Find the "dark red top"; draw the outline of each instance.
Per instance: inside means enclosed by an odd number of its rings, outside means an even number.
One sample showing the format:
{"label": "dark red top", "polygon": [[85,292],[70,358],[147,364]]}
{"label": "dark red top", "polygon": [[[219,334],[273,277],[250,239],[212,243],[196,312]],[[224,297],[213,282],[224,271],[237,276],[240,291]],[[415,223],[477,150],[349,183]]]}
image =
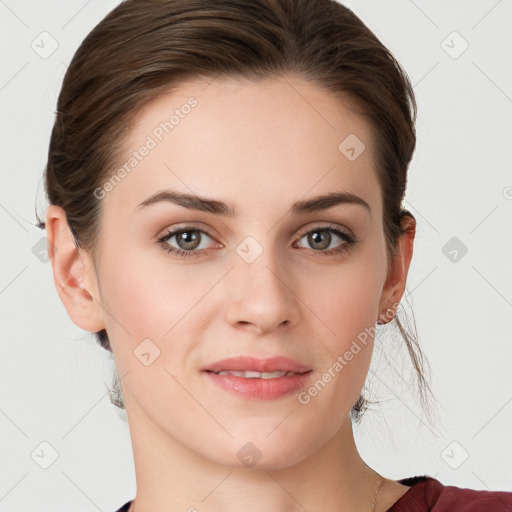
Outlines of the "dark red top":
{"label": "dark red top", "polygon": [[[412,487],[389,508],[387,512],[507,512],[512,512],[512,492],[498,491],[475,490],[444,485],[435,478],[424,475],[402,479],[397,482]],[[132,501],[129,501],[115,512],[127,512]]]}
{"label": "dark red top", "polygon": [[512,512],[512,492],[498,491],[475,490],[447,485],[446,486],[436,479],[425,475],[398,480],[401,484],[412,487],[389,508],[387,512],[503,512]]}

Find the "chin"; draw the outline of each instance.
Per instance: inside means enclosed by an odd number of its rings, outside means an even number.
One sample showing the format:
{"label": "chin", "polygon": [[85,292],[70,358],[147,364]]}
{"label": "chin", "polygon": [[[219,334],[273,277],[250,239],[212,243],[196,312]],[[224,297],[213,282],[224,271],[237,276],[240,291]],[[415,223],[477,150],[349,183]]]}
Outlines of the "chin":
{"label": "chin", "polygon": [[250,431],[242,436],[236,436],[224,445],[216,442],[211,447],[216,449],[213,453],[203,454],[214,462],[236,469],[259,470],[273,470],[285,468],[296,465],[307,457],[309,453],[314,451],[314,447],[310,445],[311,439],[309,435],[303,442],[299,436],[279,436],[275,431],[267,438],[263,435],[251,436]]}

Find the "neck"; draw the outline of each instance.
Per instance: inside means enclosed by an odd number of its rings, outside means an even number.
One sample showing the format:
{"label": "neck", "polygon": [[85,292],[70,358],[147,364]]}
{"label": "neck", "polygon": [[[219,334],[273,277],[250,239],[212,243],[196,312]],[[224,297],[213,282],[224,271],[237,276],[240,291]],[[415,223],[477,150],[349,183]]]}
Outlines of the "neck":
{"label": "neck", "polygon": [[281,512],[303,512],[307,510],[321,510],[325,512],[372,512],[375,495],[383,479],[362,460],[356,448],[350,417],[346,418],[336,433],[314,453],[295,464],[277,469],[253,467],[241,469],[220,464],[186,447],[152,422],[136,404],[130,404],[128,418],[131,434],[137,485],[137,494],[130,512],[148,512],[156,510],[163,512],[208,510],[214,512],[234,512],[242,509],[246,512],[258,512],[263,509]]}

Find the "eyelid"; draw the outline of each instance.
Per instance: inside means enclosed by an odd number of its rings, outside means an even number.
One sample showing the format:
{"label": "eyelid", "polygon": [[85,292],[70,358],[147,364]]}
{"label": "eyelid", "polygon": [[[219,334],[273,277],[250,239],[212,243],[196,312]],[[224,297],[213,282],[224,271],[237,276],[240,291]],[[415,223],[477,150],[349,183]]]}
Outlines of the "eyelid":
{"label": "eyelid", "polygon": [[300,234],[298,240],[310,232],[316,229],[320,230],[321,229],[330,229],[337,230],[341,232],[347,236],[352,238],[356,238],[355,234],[349,229],[345,227],[338,224],[332,223],[328,221],[317,221],[309,224],[309,225],[303,229],[301,229]]}
{"label": "eyelid", "polygon": [[217,235],[213,231],[213,230],[206,225],[201,223],[201,227],[193,223],[179,223],[166,228],[157,235],[156,239],[160,240],[165,237],[172,236],[184,231],[197,231],[205,233],[217,242]]}

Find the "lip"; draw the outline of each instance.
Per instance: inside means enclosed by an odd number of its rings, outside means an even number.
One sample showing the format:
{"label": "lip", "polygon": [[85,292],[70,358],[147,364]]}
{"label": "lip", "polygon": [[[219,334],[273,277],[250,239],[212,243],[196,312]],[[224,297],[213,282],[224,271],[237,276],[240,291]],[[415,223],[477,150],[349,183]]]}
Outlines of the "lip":
{"label": "lip", "polygon": [[243,356],[239,357],[224,359],[208,365],[201,369],[204,371],[246,371],[267,372],[282,371],[293,372],[299,374],[309,372],[312,368],[290,358],[280,356],[265,359],[261,359],[249,356]]}
{"label": "lip", "polygon": [[[243,398],[250,399],[268,400],[275,399],[285,396],[303,387],[309,379],[313,369],[295,360],[284,357],[276,357],[265,359],[260,359],[252,357],[236,357],[218,361],[202,369],[202,373],[212,382],[224,390]],[[220,371],[244,371],[267,372],[281,371],[294,372],[295,375],[267,379],[257,378],[248,378],[231,375],[220,375],[214,372]]]}
{"label": "lip", "polygon": [[310,377],[311,371],[300,373],[290,376],[286,376],[270,379],[252,378],[248,378],[231,375],[220,375],[213,372],[204,371],[202,372],[209,381],[215,384],[224,390],[243,398],[248,399],[270,400],[283,397],[305,386]]}

